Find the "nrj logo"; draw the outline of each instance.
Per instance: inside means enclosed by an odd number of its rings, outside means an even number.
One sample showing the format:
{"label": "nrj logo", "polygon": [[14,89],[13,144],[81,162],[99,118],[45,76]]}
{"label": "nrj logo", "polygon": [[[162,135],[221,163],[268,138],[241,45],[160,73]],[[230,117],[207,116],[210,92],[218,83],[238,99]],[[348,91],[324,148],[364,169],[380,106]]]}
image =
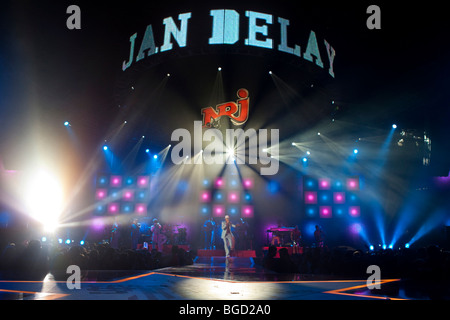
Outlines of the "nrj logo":
{"label": "nrj logo", "polygon": [[[279,169],[279,129],[255,129],[251,128],[244,130],[240,128],[225,130],[225,136],[219,128],[221,118],[228,117],[234,126],[242,126],[249,118],[249,92],[245,89],[238,89],[237,94],[238,98],[237,102],[229,102],[218,104],[215,108],[211,107],[201,109],[203,121],[194,121],[192,135],[189,130],[182,128],[177,129],[172,132],[171,141],[180,142],[172,148],[171,155],[172,162],[177,165],[184,164],[241,164],[260,165],[260,175],[275,175]],[[193,157],[190,153],[193,148]]]}
{"label": "nrj logo", "polygon": [[220,118],[223,116],[229,117],[231,121],[234,125],[239,126],[243,125],[248,119],[249,111],[249,92],[245,89],[240,89],[237,91],[238,101],[236,102],[233,101],[220,104],[215,107],[216,108],[211,107],[203,108],[201,112],[203,116],[203,127],[218,127]]}

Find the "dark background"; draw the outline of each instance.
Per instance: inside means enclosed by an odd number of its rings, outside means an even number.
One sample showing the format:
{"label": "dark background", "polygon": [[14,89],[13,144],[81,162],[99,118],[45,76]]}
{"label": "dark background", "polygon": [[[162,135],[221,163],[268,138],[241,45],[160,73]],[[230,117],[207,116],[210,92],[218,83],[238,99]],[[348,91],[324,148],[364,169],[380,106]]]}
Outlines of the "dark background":
{"label": "dark background", "polygon": [[[443,4],[382,1],[373,2],[361,1],[299,3],[286,1],[165,2],[133,1],[123,2],[11,1],[3,4],[1,12],[0,73],[0,156],[5,168],[11,170],[26,170],[44,153],[65,176],[67,186],[75,184],[90,161],[124,121],[129,122],[117,140],[111,142],[119,158],[127,155],[142,135],[146,136],[145,147],[158,151],[170,144],[170,134],[176,128],[191,128],[193,120],[201,120],[200,109],[219,102],[235,100],[237,88],[246,87],[251,95],[251,116],[247,125],[251,127],[280,128],[281,140],[287,140],[312,128],[325,119],[335,119],[359,125],[352,137],[367,136],[391,126],[394,122],[401,128],[429,132],[432,140],[432,159],[427,176],[447,176],[450,168],[449,141],[447,132],[449,63],[448,23]],[[245,9],[272,14],[275,22],[269,28],[274,44],[278,45],[278,16],[290,20],[288,35],[289,45],[299,44],[304,52],[310,30],[315,30],[325,67],[321,69],[303,59],[277,51],[244,46],[247,30]],[[164,30],[162,19],[171,16],[177,22],[177,15],[185,12],[193,12],[188,31],[188,47],[179,49],[175,42],[173,50],[144,59],[123,72],[121,63],[129,58],[129,37],[137,31],[136,55],[146,26],[152,24],[157,47],[162,45]],[[211,46],[206,43],[211,34],[210,9],[236,9],[240,15],[240,41],[234,46]],[[75,3],[81,8],[81,30],[68,30],[66,8]],[[366,8],[374,3],[381,8],[381,30],[368,30]],[[327,57],[323,44],[325,38],[336,51],[334,65],[335,79],[328,75]],[[69,121],[77,137],[77,148],[73,148],[63,121]],[[223,91],[214,91],[218,65],[222,67]],[[421,163],[402,171],[408,181],[416,179],[415,170]],[[284,85],[281,92],[267,74],[271,69]],[[407,153],[399,156],[393,170],[402,166],[404,159],[413,156]],[[289,172],[284,174],[295,180],[292,186],[299,182]],[[286,92],[285,100],[279,95]],[[289,95],[291,87],[296,93]],[[171,78],[164,80],[168,72]]]}
{"label": "dark background", "polygon": [[[281,65],[292,72],[280,72],[279,76],[289,82],[290,78],[301,77],[295,84],[325,79],[325,99],[339,101],[338,116],[376,126],[388,125],[393,121],[406,128],[426,128],[431,131],[433,140],[433,162],[439,174],[448,172],[446,127],[448,92],[446,85],[448,77],[448,43],[445,39],[448,28],[442,5],[430,3],[423,5],[404,3],[378,2],[382,12],[382,30],[370,30],[366,29],[366,9],[371,3],[362,1],[352,2],[300,4],[285,1],[273,2],[205,3],[161,3],[144,1],[120,2],[77,2],[81,9],[82,30],[70,30],[66,29],[66,9],[71,3],[63,1],[22,1],[3,4],[1,24],[2,38],[0,50],[1,58],[1,154],[7,168],[19,168],[32,140],[34,124],[38,123],[45,137],[57,135],[61,123],[67,120],[82,129],[82,145],[87,147],[88,153],[106,136],[111,125],[118,117],[131,114],[119,108],[130,102],[130,92],[124,90],[130,78],[121,71],[122,61],[128,60],[130,35],[138,32],[137,47],[148,23],[153,25],[157,46],[162,44],[163,28],[162,19],[168,16],[176,17],[179,13],[193,12],[189,27],[210,25],[209,10],[215,8],[234,8],[241,14],[241,35],[246,32],[244,10],[252,10],[273,14],[275,22],[270,29],[276,38],[278,32],[276,18],[280,16],[290,20],[289,44],[297,43],[304,47],[310,30],[315,30],[320,46],[325,38],[336,50],[335,68],[336,78],[331,82],[307,63],[296,69],[283,66],[292,56],[271,49],[267,56],[258,57],[257,62],[248,66],[238,74],[251,77],[263,67]],[[194,105],[203,101],[194,101],[188,96],[189,92],[197,99],[201,99],[192,92],[195,84],[216,75],[207,68],[225,62],[223,53],[195,56],[212,32],[208,28],[201,33],[189,28],[188,48],[181,50],[175,47],[171,52],[156,54],[159,64],[153,74],[156,79],[168,72],[179,75],[170,88]],[[153,126],[148,124],[136,128],[136,136],[144,135]],[[244,48],[242,35],[238,47],[262,54],[267,50],[259,48]],[[233,99],[236,85],[227,85],[226,96]],[[235,74],[241,66],[231,61],[227,69]],[[170,58],[177,55],[191,56],[191,60],[184,58],[178,61]],[[146,69],[150,61],[141,61],[139,68]],[[303,38],[296,40],[297,30]],[[203,95],[209,97],[208,87]],[[327,60],[325,51],[321,59]],[[195,22],[205,18],[201,24]],[[224,48],[229,51],[235,48]]]}

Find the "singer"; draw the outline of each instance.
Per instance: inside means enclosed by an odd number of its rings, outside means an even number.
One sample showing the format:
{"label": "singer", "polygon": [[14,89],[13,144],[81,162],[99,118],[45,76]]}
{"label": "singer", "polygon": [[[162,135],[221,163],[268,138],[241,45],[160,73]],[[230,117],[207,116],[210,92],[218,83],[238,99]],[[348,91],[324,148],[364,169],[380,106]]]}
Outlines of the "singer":
{"label": "singer", "polygon": [[221,238],[223,239],[226,256],[226,258],[230,258],[230,250],[234,250],[235,243],[235,239],[233,234],[231,230],[231,228],[235,228],[236,226],[230,222],[230,218],[228,214],[225,217],[225,221],[222,221],[222,233]]}

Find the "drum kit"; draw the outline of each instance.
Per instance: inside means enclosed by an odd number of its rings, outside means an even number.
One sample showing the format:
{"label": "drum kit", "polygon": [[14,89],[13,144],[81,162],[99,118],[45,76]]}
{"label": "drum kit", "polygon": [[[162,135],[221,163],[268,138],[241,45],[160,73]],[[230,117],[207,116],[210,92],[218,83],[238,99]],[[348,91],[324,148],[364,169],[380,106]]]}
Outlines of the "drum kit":
{"label": "drum kit", "polygon": [[183,245],[188,243],[186,243],[187,235],[186,228],[180,225],[166,224],[167,225],[163,225],[162,230],[163,240],[165,239],[164,244],[179,245]]}
{"label": "drum kit", "polygon": [[[162,243],[169,245],[182,245],[187,244],[187,232],[185,227],[181,225],[175,224],[164,224],[161,231]],[[142,230],[142,236],[144,241],[150,243],[152,238],[152,233],[149,226],[146,230]]]}

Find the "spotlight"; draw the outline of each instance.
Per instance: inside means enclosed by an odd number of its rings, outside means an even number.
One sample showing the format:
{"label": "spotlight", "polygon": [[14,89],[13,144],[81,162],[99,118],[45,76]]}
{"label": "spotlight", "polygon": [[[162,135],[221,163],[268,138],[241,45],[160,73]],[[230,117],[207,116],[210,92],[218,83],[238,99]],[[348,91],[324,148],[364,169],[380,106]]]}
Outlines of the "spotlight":
{"label": "spotlight", "polygon": [[31,176],[29,180],[24,187],[24,203],[30,216],[32,217],[42,224],[44,231],[54,231],[58,225],[58,219],[61,213],[63,205],[63,192],[58,178],[51,172],[46,169],[38,169],[34,176]]}
{"label": "spotlight", "polygon": [[320,136],[321,135],[319,131],[318,133],[316,134]]}
{"label": "spotlight", "polygon": [[272,75],[273,74],[272,71],[269,71],[269,74]]}
{"label": "spotlight", "polygon": [[84,239],[83,241],[82,239],[80,242],[80,246],[81,244],[83,246],[85,243]]}
{"label": "spotlight", "polygon": [[148,149],[146,149],[145,152],[148,153],[151,151]]}
{"label": "spotlight", "polygon": [[66,127],[71,125],[70,124],[68,121],[65,121],[64,123],[64,127],[65,125]]}
{"label": "spotlight", "polygon": [[144,137],[146,136],[142,136],[142,139],[146,138]]}
{"label": "spotlight", "polygon": [[153,159],[157,159],[158,157],[159,156],[155,154],[154,156],[153,154]]}
{"label": "spotlight", "polygon": [[396,123],[395,125],[394,123],[392,126],[393,129],[396,129],[397,127]]}
{"label": "spotlight", "polygon": [[369,248],[371,252],[372,251],[374,250],[374,246],[372,245],[371,244]]}
{"label": "spotlight", "polygon": [[407,242],[405,245],[405,248],[409,248],[410,246],[409,242],[408,244]]}
{"label": "spotlight", "polygon": [[309,155],[311,154],[310,151],[307,151],[306,154]]}
{"label": "spotlight", "polygon": [[167,77],[170,77],[170,73],[167,73]]}
{"label": "spotlight", "polygon": [[234,149],[232,148],[228,148],[226,151],[227,158],[228,157],[234,157]]}
{"label": "spotlight", "polygon": [[223,69],[220,67],[218,67],[218,71],[221,71]]}
{"label": "spotlight", "polygon": [[304,163],[308,161],[308,160],[305,156],[302,160]]}
{"label": "spotlight", "polygon": [[104,151],[108,150],[108,146],[104,145],[103,148],[103,150],[106,150]]}
{"label": "spotlight", "polygon": [[296,146],[296,143],[294,142],[291,143],[292,146]]}
{"label": "spotlight", "polygon": [[354,154],[358,154],[359,150],[358,149],[354,149],[353,152]]}
{"label": "spotlight", "polygon": [[66,239],[65,243],[68,244],[72,243],[71,242],[71,240],[70,239]]}

